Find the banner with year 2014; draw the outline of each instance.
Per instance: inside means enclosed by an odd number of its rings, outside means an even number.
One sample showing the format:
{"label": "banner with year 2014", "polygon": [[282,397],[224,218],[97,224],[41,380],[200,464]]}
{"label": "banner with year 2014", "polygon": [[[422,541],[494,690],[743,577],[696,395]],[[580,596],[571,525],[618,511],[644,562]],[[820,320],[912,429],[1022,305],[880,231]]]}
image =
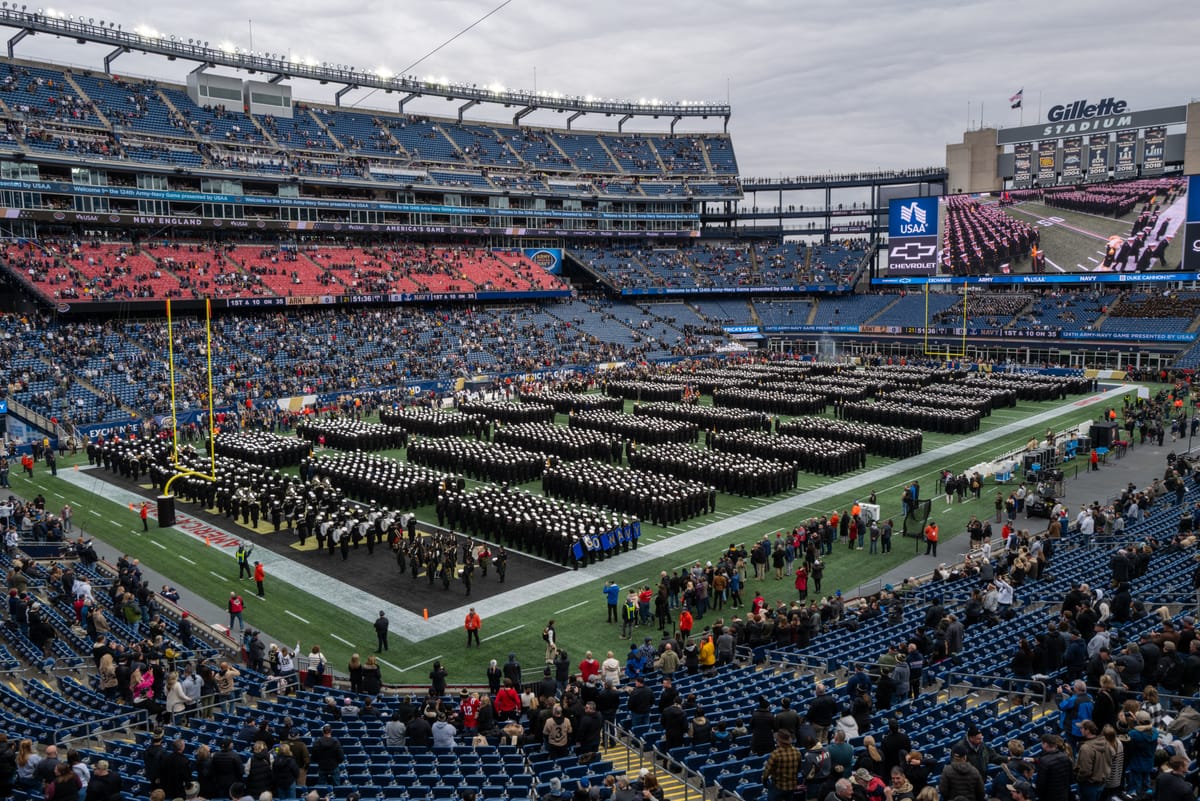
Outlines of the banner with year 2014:
{"label": "banner with year 2014", "polygon": [[1095,135],[1088,138],[1087,151],[1088,155],[1087,178],[1088,182],[1100,182],[1108,179],[1109,134]]}

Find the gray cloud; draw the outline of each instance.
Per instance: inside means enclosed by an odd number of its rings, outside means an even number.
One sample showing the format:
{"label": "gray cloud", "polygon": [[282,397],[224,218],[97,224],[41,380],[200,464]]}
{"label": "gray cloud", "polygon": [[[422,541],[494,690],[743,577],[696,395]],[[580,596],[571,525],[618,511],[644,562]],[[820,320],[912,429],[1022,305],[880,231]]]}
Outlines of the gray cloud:
{"label": "gray cloud", "polygon": [[[536,68],[538,88],[572,95],[725,101],[727,86],[735,109],[730,127],[743,175],[770,175],[939,164],[947,142],[958,141],[968,122],[968,101],[973,122],[996,125],[1015,126],[1021,115],[1008,109],[1008,95],[1025,87],[1024,123],[1035,122],[1040,92],[1043,107],[1081,97],[1119,96],[1136,109],[1186,103],[1200,68],[1200,24],[1188,3],[1172,2],[1131,3],[1114,0],[926,0],[910,2],[891,0],[745,0],[736,4],[704,0],[658,0],[654,3],[517,0],[413,70],[462,82],[530,89]],[[128,29],[143,23],[163,32],[248,46],[251,19],[256,50],[300,53],[330,62],[400,70],[493,8],[498,0],[462,0],[344,3],[303,0],[241,0],[212,4],[142,1],[129,3],[102,2],[63,11],[119,21]],[[104,51],[37,36],[22,43],[17,53],[98,68]],[[118,70],[182,83],[185,66],[131,54],[116,61]],[[346,102],[391,109],[392,98],[363,92],[350,95]],[[327,87],[296,85],[295,96],[324,102],[331,95]],[[430,100],[417,110],[449,116],[454,105]],[[564,117],[540,112],[526,121],[561,126]],[[508,121],[514,110],[490,109],[480,116]],[[613,120],[583,118],[575,126],[612,127]],[[720,123],[680,123],[680,130],[715,129]],[[644,124],[665,131],[665,119]]]}

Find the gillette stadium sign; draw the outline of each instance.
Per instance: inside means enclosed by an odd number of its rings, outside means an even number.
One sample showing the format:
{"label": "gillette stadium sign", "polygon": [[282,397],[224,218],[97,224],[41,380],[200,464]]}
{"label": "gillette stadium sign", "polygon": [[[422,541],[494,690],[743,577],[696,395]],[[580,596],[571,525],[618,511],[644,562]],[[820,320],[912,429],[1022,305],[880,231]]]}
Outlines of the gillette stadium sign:
{"label": "gillette stadium sign", "polygon": [[1076,134],[1091,134],[1181,124],[1187,121],[1187,106],[1178,106],[1139,111],[1129,111],[1128,101],[1107,97],[1095,102],[1082,99],[1052,106],[1047,113],[1046,123],[1028,126],[998,129],[997,134],[997,144],[1002,145],[1051,139]]}
{"label": "gillette stadium sign", "polygon": [[1095,104],[1088,104],[1087,99],[1077,100],[1067,105],[1056,105],[1051,107],[1047,116],[1049,122],[1065,122],[1075,120],[1081,120],[1112,115],[1118,115],[1124,113],[1128,106],[1126,101],[1108,97]]}

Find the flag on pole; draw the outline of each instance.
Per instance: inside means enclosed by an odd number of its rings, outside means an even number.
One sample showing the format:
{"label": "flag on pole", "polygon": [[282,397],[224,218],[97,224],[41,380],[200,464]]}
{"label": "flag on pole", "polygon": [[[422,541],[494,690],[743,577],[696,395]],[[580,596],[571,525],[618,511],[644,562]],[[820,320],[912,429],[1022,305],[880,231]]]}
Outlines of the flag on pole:
{"label": "flag on pole", "polygon": [[1023,88],[1008,99],[1011,105],[1011,109],[1018,109],[1022,107],[1023,95]]}

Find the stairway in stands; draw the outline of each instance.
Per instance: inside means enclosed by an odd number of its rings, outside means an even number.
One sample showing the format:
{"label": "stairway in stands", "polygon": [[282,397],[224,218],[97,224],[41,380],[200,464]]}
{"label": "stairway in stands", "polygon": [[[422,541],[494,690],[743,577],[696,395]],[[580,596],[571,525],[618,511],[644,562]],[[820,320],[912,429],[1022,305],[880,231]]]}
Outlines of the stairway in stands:
{"label": "stairway in stands", "polygon": [[654,754],[642,754],[619,740],[612,740],[608,745],[601,748],[600,756],[602,760],[612,761],[614,775],[627,775],[632,782],[638,775],[642,767],[651,770],[657,778],[667,801],[683,801],[687,797],[699,797],[699,792],[693,787],[689,792],[683,781],[673,774],[668,772],[661,764],[655,764]]}

